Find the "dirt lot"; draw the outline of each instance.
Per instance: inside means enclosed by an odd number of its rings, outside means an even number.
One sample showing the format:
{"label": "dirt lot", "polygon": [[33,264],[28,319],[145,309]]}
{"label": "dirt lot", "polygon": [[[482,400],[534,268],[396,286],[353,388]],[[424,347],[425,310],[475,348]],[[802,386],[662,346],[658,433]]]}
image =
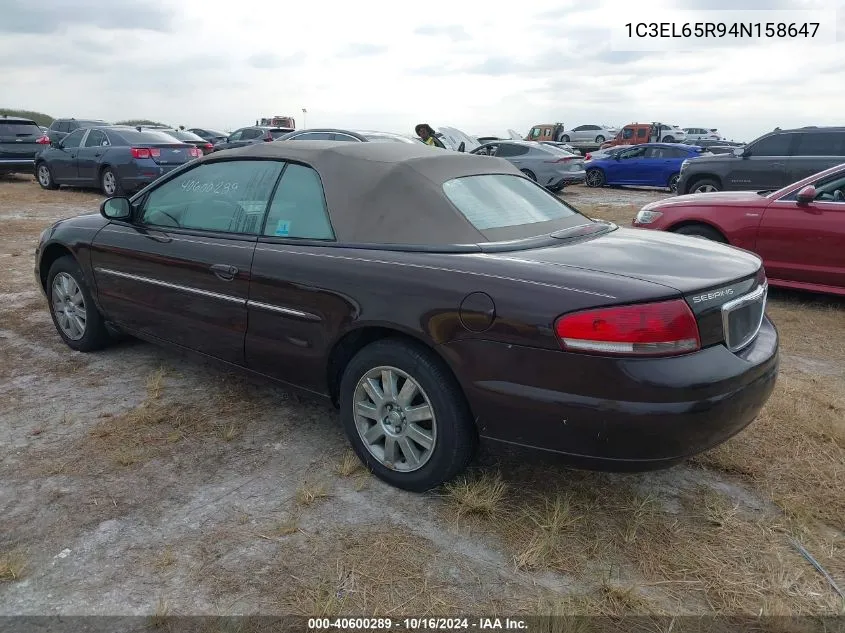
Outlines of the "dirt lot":
{"label": "dirt lot", "polygon": [[[0,614],[363,614],[407,615],[471,613],[832,614],[845,612],[843,601],[795,547],[798,542],[845,588],[845,494],[845,300],[774,291],[769,311],[782,334],[782,378],[761,417],[737,438],[683,466],[647,475],[612,475],[567,471],[556,459],[531,453],[482,452],[467,478],[435,494],[413,495],[392,489],[362,472],[348,449],[334,410],[130,339],[95,355],[76,354],[61,344],[33,278],[33,247],[40,231],[56,219],[94,210],[101,196],[87,191],[41,191],[32,179],[0,179],[1,317],[0,474]],[[666,193],[574,188],[562,195],[588,214],[627,224],[640,206]]]}

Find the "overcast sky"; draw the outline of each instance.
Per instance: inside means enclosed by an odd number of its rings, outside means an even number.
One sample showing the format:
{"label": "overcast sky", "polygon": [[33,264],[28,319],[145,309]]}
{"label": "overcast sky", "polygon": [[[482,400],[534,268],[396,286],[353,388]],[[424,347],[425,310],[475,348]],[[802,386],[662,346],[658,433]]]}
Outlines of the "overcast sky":
{"label": "overcast sky", "polygon": [[[503,134],[508,127],[525,134],[533,123],[561,121],[570,126],[588,123],[621,125],[635,121],[661,121],[686,126],[718,127],[729,138],[746,141],[777,126],[843,124],[842,106],[845,96],[845,5],[839,0],[664,0],[652,2],[585,0],[530,0],[524,3],[495,0],[428,0],[422,3],[314,0],[293,3],[265,0],[216,1],[212,0],[0,0],[0,106],[41,111],[56,117],[147,118],[177,125],[231,129],[254,123],[261,116],[292,114],[302,128],[304,107],[307,127],[327,126],[409,132],[417,122],[454,126],[474,134]],[[690,51],[620,51],[610,33],[635,16],[644,21],[664,20],[670,9],[761,9],[812,8],[826,10],[824,28],[837,35],[824,42],[755,42]],[[767,11],[759,11],[760,21],[767,21]]]}

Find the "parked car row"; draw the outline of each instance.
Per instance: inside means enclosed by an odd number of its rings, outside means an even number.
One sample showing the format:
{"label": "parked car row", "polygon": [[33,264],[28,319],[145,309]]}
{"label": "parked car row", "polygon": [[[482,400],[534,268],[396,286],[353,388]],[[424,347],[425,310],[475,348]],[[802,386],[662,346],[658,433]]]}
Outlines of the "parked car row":
{"label": "parked car row", "polygon": [[806,127],[792,130],[777,130],[766,134],[748,144],[713,145],[708,141],[672,144],[646,143],[632,146],[622,145],[588,153],[585,157],[586,181],[589,186],[630,185],[665,187],[682,195],[690,193],[710,193],[720,191],[775,190],[845,161],[845,127]]}

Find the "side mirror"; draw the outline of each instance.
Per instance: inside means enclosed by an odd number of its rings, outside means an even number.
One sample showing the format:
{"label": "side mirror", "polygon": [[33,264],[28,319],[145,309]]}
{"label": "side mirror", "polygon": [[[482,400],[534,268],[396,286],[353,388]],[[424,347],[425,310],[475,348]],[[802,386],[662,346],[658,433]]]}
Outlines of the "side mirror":
{"label": "side mirror", "polygon": [[57,149],[61,149],[62,145],[61,146],[61,141],[57,139],[51,139],[50,144],[50,146]]}
{"label": "side mirror", "polygon": [[462,141],[459,145],[457,149],[458,152],[465,152],[466,147],[465,146],[465,142]]}
{"label": "side mirror", "polygon": [[132,210],[129,199],[125,197],[112,197],[107,199],[101,204],[100,209],[101,215],[109,220],[126,220],[130,218]]}
{"label": "side mirror", "polygon": [[800,190],[797,195],[796,199],[798,204],[808,204],[814,201],[816,197],[817,193],[815,187],[811,185],[808,185]]}
{"label": "side mirror", "polygon": [[748,155],[749,155],[744,147],[738,147],[733,150],[733,154],[738,157],[744,157]]}

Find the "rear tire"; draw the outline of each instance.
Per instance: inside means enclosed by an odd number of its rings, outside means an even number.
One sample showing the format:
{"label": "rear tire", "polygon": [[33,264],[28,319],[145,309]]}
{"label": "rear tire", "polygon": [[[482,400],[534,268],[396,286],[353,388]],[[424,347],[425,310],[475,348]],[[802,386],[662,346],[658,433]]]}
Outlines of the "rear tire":
{"label": "rear tire", "polygon": [[113,170],[109,167],[105,167],[102,171],[100,177],[100,187],[104,194],[109,197],[123,195],[124,191],[120,184],[120,182]]}
{"label": "rear tire", "polygon": [[662,142],[669,143],[673,143],[675,142],[675,138],[672,136],[671,135],[664,137],[664,138]]}
{"label": "rear tire", "polygon": [[727,243],[727,241],[721,233],[714,228],[701,224],[694,224],[680,227],[671,231],[678,234],[706,239],[722,243]]}
{"label": "rear tire", "polygon": [[532,171],[526,169],[522,169],[521,172],[526,176],[532,180],[532,181],[537,182],[537,179],[535,175]]}
{"label": "rear tire", "polygon": [[72,256],[66,255],[56,260],[50,268],[47,278],[46,291],[51,317],[59,335],[70,348],[82,352],[91,352],[105,347],[111,340],[101,315],[95,304],[80,266]]}
{"label": "rear tire", "polygon": [[570,141],[570,137],[567,135],[563,135],[560,140],[565,143],[569,143]]}
{"label": "rear tire", "polygon": [[669,179],[667,185],[671,192],[676,193],[677,191],[677,187],[679,179],[679,174],[675,172]]}
{"label": "rear tire", "polygon": [[603,135],[599,135],[595,138],[595,142],[598,144],[599,144],[603,143],[606,140],[604,136]]}
{"label": "rear tire", "polygon": [[596,188],[605,186],[606,180],[604,173],[599,169],[589,169],[586,173],[585,183],[588,187],[592,187]]}
{"label": "rear tire", "polygon": [[[355,355],[344,370],[339,389],[340,416],[346,433],[357,455],[372,473],[392,486],[414,492],[423,492],[451,480],[466,467],[476,450],[477,435],[472,416],[459,385],[440,359],[420,344],[394,339],[382,339],[365,347]],[[428,418],[422,411],[427,404]],[[413,411],[417,420],[411,419]]]}
{"label": "rear tire", "polygon": [[44,161],[38,163],[36,170],[36,178],[42,188],[48,190],[56,190],[60,186],[56,184],[53,178],[51,169]]}

